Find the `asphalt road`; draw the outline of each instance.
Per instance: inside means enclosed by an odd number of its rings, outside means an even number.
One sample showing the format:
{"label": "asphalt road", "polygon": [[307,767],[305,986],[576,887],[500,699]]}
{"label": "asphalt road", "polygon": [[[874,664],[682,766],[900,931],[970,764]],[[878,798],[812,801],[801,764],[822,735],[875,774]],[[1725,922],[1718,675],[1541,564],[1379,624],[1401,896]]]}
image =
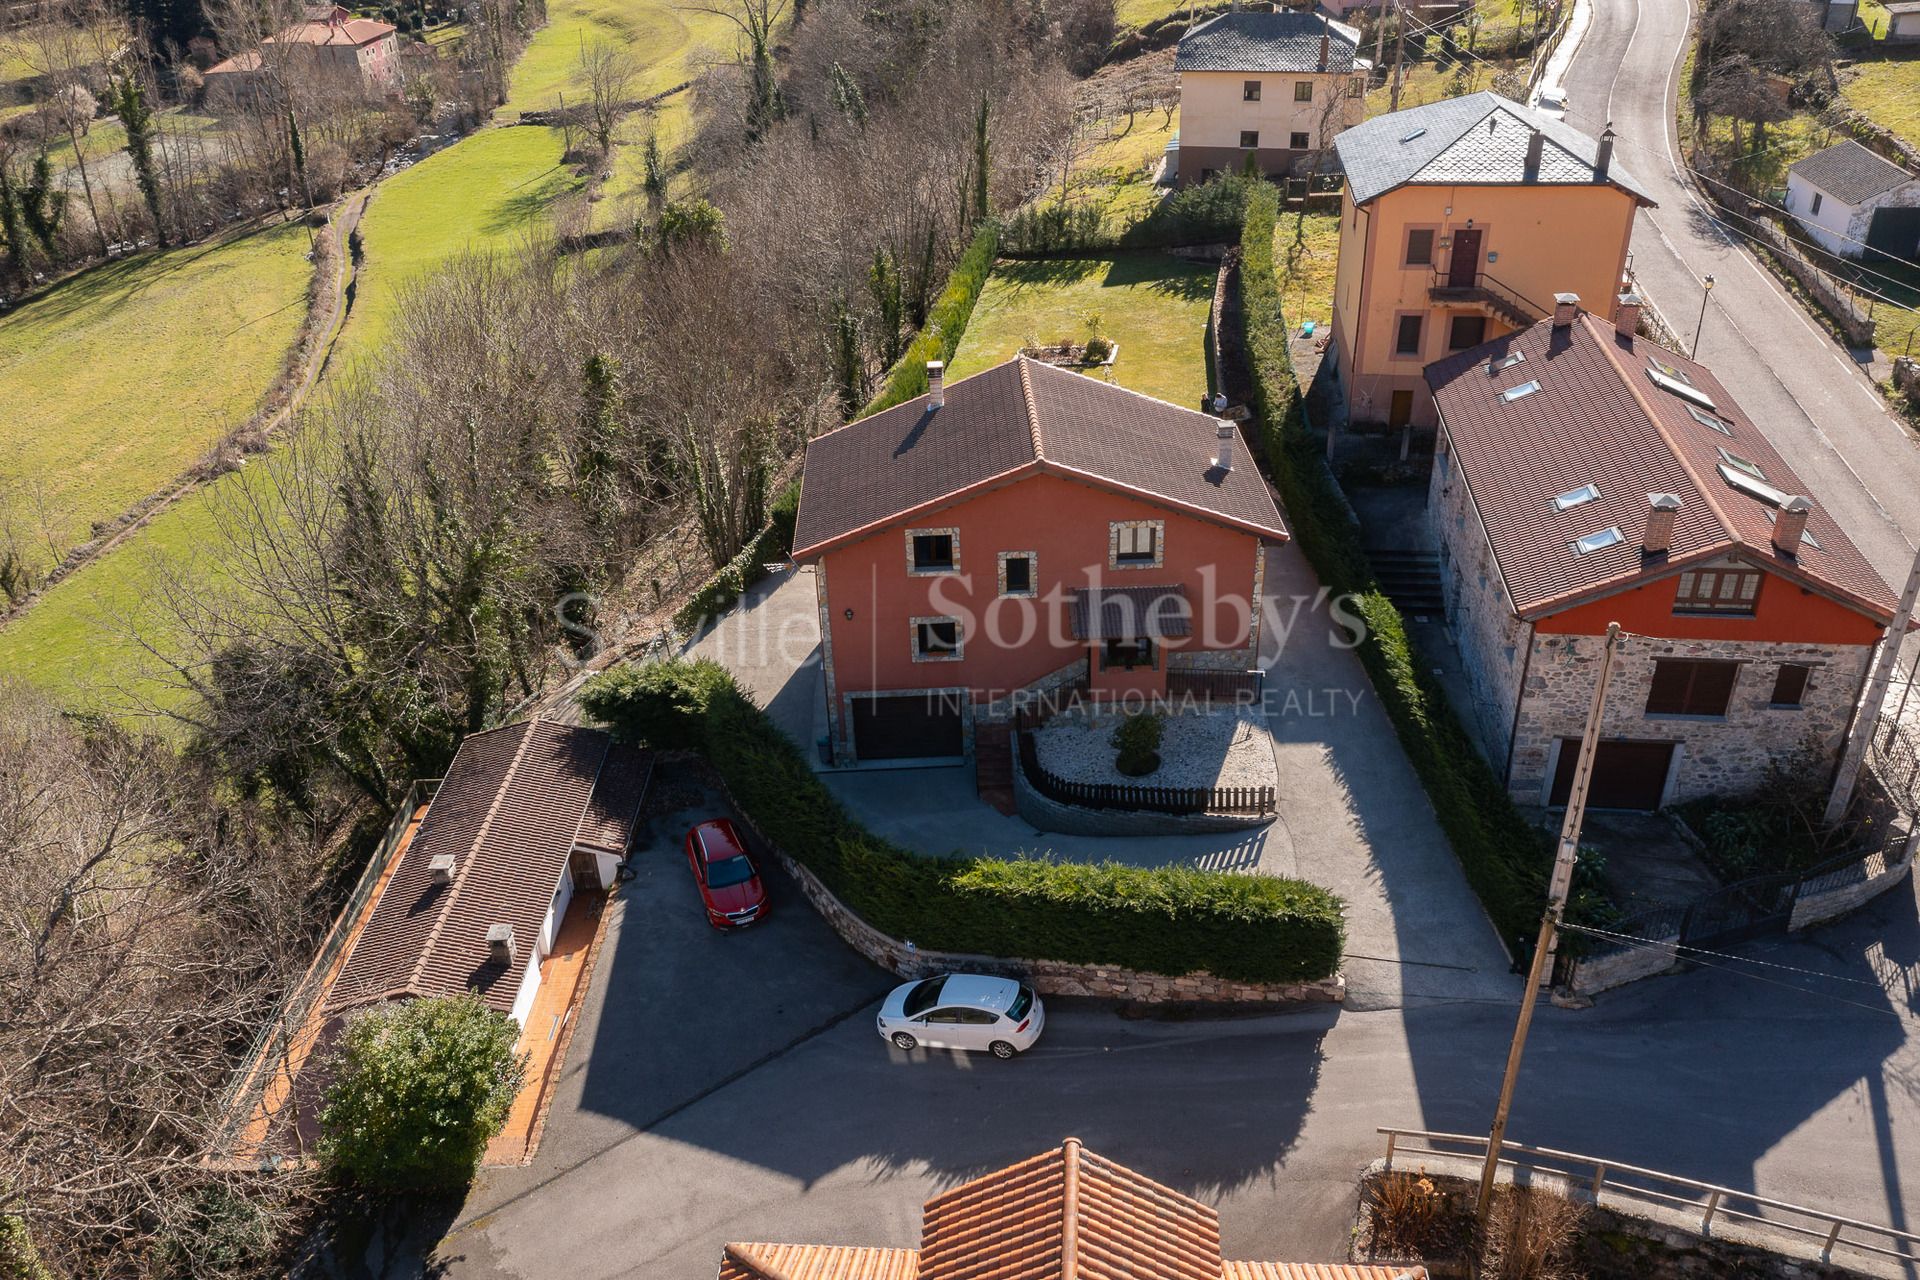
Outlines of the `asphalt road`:
{"label": "asphalt road", "polygon": [[1920,451],[1852,356],[1816,325],[1731,233],[1717,225],[1691,187],[1683,182],[1673,116],[1690,12],[1684,0],[1591,0],[1594,19],[1567,76],[1569,122],[1595,136],[1611,121],[1618,137],[1616,155],[1652,190],[1660,207],[1639,214],[1632,243],[1633,266],[1640,286],[1684,343],[1691,343],[1701,312],[1704,275],[1716,276],[1701,331],[1700,353],[1895,588],[1905,579],[1920,532]]}

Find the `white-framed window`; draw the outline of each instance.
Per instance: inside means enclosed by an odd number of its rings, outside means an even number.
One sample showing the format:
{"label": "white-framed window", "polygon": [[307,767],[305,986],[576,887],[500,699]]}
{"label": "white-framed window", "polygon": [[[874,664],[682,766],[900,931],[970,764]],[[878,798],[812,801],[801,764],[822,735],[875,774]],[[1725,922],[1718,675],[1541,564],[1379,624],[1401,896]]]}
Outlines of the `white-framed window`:
{"label": "white-framed window", "polygon": [[1158,567],[1162,564],[1164,551],[1164,520],[1137,520],[1133,521],[1115,521],[1110,524],[1109,567],[1117,569]]}

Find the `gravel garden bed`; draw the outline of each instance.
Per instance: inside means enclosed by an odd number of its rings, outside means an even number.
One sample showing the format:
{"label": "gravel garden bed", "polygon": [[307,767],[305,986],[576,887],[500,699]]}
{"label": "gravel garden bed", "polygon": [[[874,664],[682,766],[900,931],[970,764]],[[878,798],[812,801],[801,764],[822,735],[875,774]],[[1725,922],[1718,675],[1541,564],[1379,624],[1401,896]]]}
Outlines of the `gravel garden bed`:
{"label": "gravel garden bed", "polygon": [[1066,781],[1173,787],[1259,787],[1277,785],[1272,738],[1259,714],[1248,711],[1227,711],[1167,716],[1159,752],[1162,764],[1155,772],[1135,779],[1122,775],[1115,766],[1116,753],[1109,739],[1124,717],[1118,714],[1060,717],[1034,734],[1039,760],[1047,770]]}

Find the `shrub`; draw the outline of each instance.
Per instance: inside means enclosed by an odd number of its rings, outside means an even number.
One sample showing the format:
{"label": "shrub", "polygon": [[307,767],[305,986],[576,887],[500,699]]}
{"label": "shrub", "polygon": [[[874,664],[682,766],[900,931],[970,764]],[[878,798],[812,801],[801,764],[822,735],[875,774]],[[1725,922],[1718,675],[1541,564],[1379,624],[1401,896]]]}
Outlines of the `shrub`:
{"label": "shrub", "polygon": [[1248,198],[1256,191],[1272,192],[1271,186],[1257,178],[1250,179],[1237,172],[1223,173],[1204,183],[1184,186],[1159,203],[1148,216],[1133,226],[1121,237],[1122,246],[1137,248],[1229,242],[1239,239]]}
{"label": "shrub", "polygon": [[1109,741],[1118,751],[1116,769],[1128,777],[1137,777],[1152,773],[1159,765],[1158,748],[1163,738],[1164,720],[1159,714],[1148,712],[1140,712],[1128,716],[1113,732]]}
{"label": "shrub", "polygon": [[674,625],[682,631],[699,630],[707,621],[729,610],[748,589],[766,576],[766,564],[782,560],[791,553],[800,494],[800,483],[796,480],[776,497],[770,509],[768,525],[731,560],[698,588],[689,600],[674,616]]}
{"label": "shrub", "polygon": [[1584,1208],[1556,1191],[1535,1187],[1508,1185],[1497,1188],[1490,1208],[1478,1274],[1492,1280],[1573,1280],[1581,1274],[1572,1259],[1585,1216]]}
{"label": "shrub", "polygon": [[1390,1171],[1364,1185],[1373,1250],[1397,1256],[1422,1257],[1435,1250],[1445,1232],[1446,1198],[1423,1169],[1417,1173]]}
{"label": "shrub", "polygon": [[16,1214],[0,1214],[0,1280],[52,1280],[52,1274],[42,1263],[24,1220]]}
{"label": "shrub", "polygon": [[385,1004],[351,1015],[342,1034],[320,1120],[322,1158],[336,1172],[369,1189],[400,1192],[454,1190],[470,1181],[490,1139],[500,1131],[525,1076],[526,1060],[513,1052],[519,1029],[511,1020],[488,1009],[473,995]]}
{"label": "shrub", "polygon": [[993,268],[998,252],[1000,230],[997,222],[983,222],[930,311],[927,323],[886,377],[880,392],[865,408],[863,417],[918,397],[927,390],[925,365],[932,360],[950,361],[959,344],[979,296]]}
{"label": "shrub", "polygon": [[1016,212],[1007,222],[1001,239],[1001,251],[1010,255],[1043,256],[1112,248],[1118,241],[1106,233],[1103,210],[1090,204],[1067,204],[1056,201],[1048,204],[1026,207]]}
{"label": "shrub", "polygon": [[702,750],[755,830],[817,876],[840,901],[880,931],[931,949],[1089,964],[1102,963],[1173,975],[1204,970],[1222,978],[1256,982],[1311,981],[1334,973],[1345,940],[1340,901],[1331,892],[1300,881],[1178,867],[1146,868],[1017,860],[919,857],[864,830],[814,774],[800,752],[717,663],[676,659],[655,663],[645,678],[623,671],[595,677],[582,692],[582,707],[623,740],[650,744],[649,732],[668,735],[659,746],[678,741],[696,721]]}
{"label": "shrub", "polygon": [[[1265,468],[1280,491],[1294,537],[1321,580],[1336,595],[1350,595],[1350,607],[1365,623],[1366,635],[1357,652],[1470,882],[1504,938],[1531,937],[1539,922],[1552,852],[1548,838],[1524,819],[1454,713],[1438,683],[1413,656],[1400,612],[1380,589],[1332,475],[1308,432],[1290,359],[1272,246],[1278,203],[1273,188],[1262,184],[1246,200],[1239,287],[1252,389],[1249,403]],[[1569,917],[1599,924],[1616,915],[1588,875],[1570,905]]]}

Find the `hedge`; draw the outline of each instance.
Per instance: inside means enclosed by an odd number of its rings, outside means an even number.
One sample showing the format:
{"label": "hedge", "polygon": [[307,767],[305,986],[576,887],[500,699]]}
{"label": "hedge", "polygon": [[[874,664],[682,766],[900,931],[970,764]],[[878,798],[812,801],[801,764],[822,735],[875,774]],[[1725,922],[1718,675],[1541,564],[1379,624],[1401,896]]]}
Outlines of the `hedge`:
{"label": "hedge", "polygon": [[998,255],[1000,225],[990,220],[982,223],[931,309],[922,330],[888,374],[880,391],[860,415],[868,416],[917,397],[927,391],[926,363],[933,360],[951,361]]}
{"label": "hedge", "polygon": [[579,698],[585,712],[626,742],[699,749],[722,777],[747,818],[765,837],[815,874],[838,899],[880,931],[927,949],[1087,964],[1109,964],[1170,976],[1203,971],[1228,980],[1289,983],[1324,978],[1336,972],[1345,940],[1341,902],[1333,893],[1302,881],[1180,867],[1156,868],[1011,859],[918,856],[869,832],[853,818],[811,770],[802,754],[717,663],[676,659],[617,669],[589,681]]}
{"label": "hedge", "polygon": [[775,498],[769,513],[769,524],[730,561],[702,584],[674,616],[674,626],[681,631],[697,631],[709,620],[729,610],[750,587],[768,575],[765,565],[783,560],[791,551],[800,493],[800,482],[796,479]]}
{"label": "hedge", "polygon": [[[1267,470],[1281,494],[1294,537],[1324,585],[1337,595],[1351,594],[1354,611],[1366,620],[1367,638],[1356,650],[1470,882],[1504,939],[1531,938],[1543,911],[1553,845],[1544,833],[1527,822],[1459,720],[1439,685],[1414,658],[1401,614],[1379,586],[1334,479],[1307,428],[1300,390],[1291,363],[1273,245],[1278,203],[1272,188],[1264,184],[1248,198],[1242,231],[1239,294],[1252,387],[1249,404]],[[1596,862],[1583,861],[1569,915],[1594,923],[1615,915],[1599,887]]]}

